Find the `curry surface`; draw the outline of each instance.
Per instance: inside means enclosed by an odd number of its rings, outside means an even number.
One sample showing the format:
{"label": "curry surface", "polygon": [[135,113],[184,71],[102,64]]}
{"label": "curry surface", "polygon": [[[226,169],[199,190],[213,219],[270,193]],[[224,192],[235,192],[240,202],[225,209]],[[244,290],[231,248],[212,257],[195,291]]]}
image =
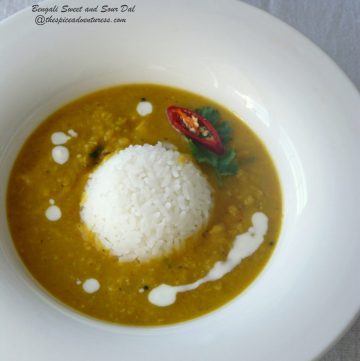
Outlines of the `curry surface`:
{"label": "curry surface", "polygon": [[[102,90],[79,99],[63,107],[45,120],[29,137],[17,158],[9,180],[7,200],[8,220],[15,245],[25,265],[44,288],[63,302],[79,311],[96,318],[116,323],[139,325],[159,325],[187,320],[208,312],[226,303],[247,287],[261,271],[271,255],[279,235],[282,213],[281,193],[278,178],[271,159],[261,142],[248,127],[231,113],[217,104],[198,95],[174,88],[146,84],[121,86]],[[133,144],[156,143],[160,141],[174,143],[182,153],[190,153],[187,141],[170,126],[164,111],[170,105],[178,105],[192,109],[204,106],[211,106],[220,111],[222,118],[229,121],[233,129],[232,147],[236,150],[240,168],[236,176],[225,177],[221,188],[217,183],[213,170],[205,165],[199,165],[213,187],[214,207],[210,221],[205,230],[189,238],[184,248],[167,256],[142,263],[136,262],[121,263],[106,251],[100,249],[83,236],[79,212],[81,196],[88,176],[105,155]],[[236,236],[250,228],[253,212],[263,211],[269,218],[269,228],[262,245],[253,255],[243,260],[239,266],[218,281],[206,283],[195,290],[179,294],[176,303],[168,307],[156,307],[147,300],[148,291],[163,283],[174,285],[190,283],[204,276],[218,260],[225,260]],[[54,162],[51,155],[51,133],[62,131],[66,133],[71,128],[79,135],[65,143],[71,154],[68,163],[61,165]],[[62,218],[54,223],[44,216],[52,198],[62,211]],[[88,278],[96,278],[102,284],[98,292],[91,294],[84,292],[78,281],[84,282]],[[153,112],[142,118],[136,111],[137,104],[144,98],[153,104]],[[143,293],[138,292],[140,288],[146,289]]]}

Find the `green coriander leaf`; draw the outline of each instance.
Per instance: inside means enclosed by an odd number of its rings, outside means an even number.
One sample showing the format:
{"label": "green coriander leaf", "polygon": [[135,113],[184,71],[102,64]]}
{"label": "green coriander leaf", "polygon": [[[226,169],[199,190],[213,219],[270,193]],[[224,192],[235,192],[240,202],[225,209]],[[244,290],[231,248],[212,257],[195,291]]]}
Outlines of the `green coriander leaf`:
{"label": "green coriander leaf", "polygon": [[220,163],[224,165],[225,166],[229,164],[236,158],[236,154],[234,150],[233,149],[228,149],[224,155],[220,157]]}
{"label": "green coriander leaf", "polygon": [[200,163],[206,163],[210,165],[215,168],[217,167],[218,160],[218,156],[214,153],[201,146],[190,140],[189,139],[189,143],[192,154],[195,159]]}
{"label": "green coriander leaf", "polygon": [[203,107],[195,110],[195,112],[202,116],[212,124],[218,133],[223,144],[225,145],[231,140],[232,136],[232,131],[231,127],[229,123],[225,121],[221,121],[220,113],[216,110],[212,108],[207,106],[208,107]]}
{"label": "green coriander leaf", "polygon": [[217,171],[221,176],[236,175],[236,174],[238,170],[238,164],[236,159],[236,155],[235,151],[231,149],[226,152],[221,158],[220,156],[217,166]]}
{"label": "green coriander leaf", "polygon": [[233,176],[237,174],[238,169],[238,165],[236,161],[237,160],[235,160],[231,162],[231,163],[224,167],[222,166],[218,167],[218,173],[222,176]]}
{"label": "green coriander leaf", "polygon": [[223,144],[226,145],[232,138],[232,131],[231,127],[229,123],[225,121],[223,121],[215,127],[218,133]]}
{"label": "green coriander leaf", "polygon": [[220,113],[216,110],[210,107],[204,107],[197,109],[194,111],[203,117],[207,120],[215,127],[219,123],[220,119]]}
{"label": "green coriander leaf", "polygon": [[[223,185],[223,177],[236,175],[239,168],[247,165],[253,162],[256,158],[250,157],[237,160],[235,150],[230,148],[226,147],[226,152],[221,156],[209,150],[198,142],[189,140],[189,143],[191,150],[193,156],[197,162],[210,165],[214,169],[219,186]],[[228,145],[228,144],[232,138],[232,129],[230,123],[226,121],[222,121],[219,112],[211,107],[207,106],[195,110],[195,112],[202,116],[210,122],[217,131],[224,146]]]}

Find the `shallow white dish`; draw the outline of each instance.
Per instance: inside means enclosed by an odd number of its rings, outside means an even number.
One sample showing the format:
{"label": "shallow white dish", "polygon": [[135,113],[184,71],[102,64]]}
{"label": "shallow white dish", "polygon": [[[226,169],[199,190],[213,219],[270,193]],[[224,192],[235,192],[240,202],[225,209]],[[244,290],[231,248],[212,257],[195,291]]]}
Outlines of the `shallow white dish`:
{"label": "shallow white dish", "polygon": [[[360,99],[356,90],[335,64],[309,41],[286,25],[260,11],[236,1],[221,2],[214,0],[188,1],[135,0],[136,12],[129,17],[127,24],[76,24],[35,26],[33,12],[26,10],[0,24],[0,208],[0,356],[8,360],[25,361],[99,360],[105,358],[109,360],[187,360],[306,361],[314,359],[338,338],[356,316],[360,307],[360,226],[360,165],[358,159],[360,152]],[[276,163],[282,182],[285,212],[281,239],[266,269],[240,297],[212,314],[184,324],[160,328],[134,328],[106,325],[79,316],[49,298],[32,282],[15,253],[7,229],[5,214],[6,181],[17,151],[28,134],[43,118],[67,101],[104,86],[128,82],[152,82],[178,86],[210,97],[231,109],[249,124],[265,142]],[[82,5],[81,1],[73,0],[72,5]],[[86,5],[98,4],[88,0]]]}

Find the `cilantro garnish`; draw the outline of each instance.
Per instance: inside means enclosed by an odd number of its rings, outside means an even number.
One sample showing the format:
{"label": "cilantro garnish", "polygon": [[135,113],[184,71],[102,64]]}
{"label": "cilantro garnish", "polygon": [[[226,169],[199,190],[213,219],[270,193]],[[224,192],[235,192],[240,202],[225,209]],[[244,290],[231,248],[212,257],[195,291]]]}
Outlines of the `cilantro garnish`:
{"label": "cilantro garnish", "polygon": [[204,163],[208,164],[214,168],[218,180],[221,184],[222,177],[236,175],[238,168],[238,163],[236,157],[236,152],[232,149],[228,147],[228,144],[232,138],[232,130],[229,122],[222,120],[219,112],[211,107],[203,107],[195,110],[196,113],[202,116],[212,124],[218,133],[223,144],[226,149],[224,155],[219,155],[207,149],[200,144],[189,140],[191,151],[194,158],[200,163]]}

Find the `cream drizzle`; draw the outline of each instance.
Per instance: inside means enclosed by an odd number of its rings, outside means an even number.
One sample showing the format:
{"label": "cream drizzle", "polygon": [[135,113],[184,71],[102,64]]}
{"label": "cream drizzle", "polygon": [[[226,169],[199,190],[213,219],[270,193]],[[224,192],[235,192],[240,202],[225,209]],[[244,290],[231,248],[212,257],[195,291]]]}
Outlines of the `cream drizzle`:
{"label": "cream drizzle", "polygon": [[71,137],[77,137],[78,135],[78,133],[72,129],[70,129],[69,128],[68,133]]}
{"label": "cream drizzle", "polygon": [[59,146],[55,146],[52,150],[52,157],[55,162],[61,165],[65,163],[69,160],[70,155],[69,150],[65,147],[61,145],[57,145]]}
{"label": "cream drizzle", "polygon": [[96,292],[100,289],[100,285],[99,281],[93,278],[89,278],[91,279],[87,279],[83,284],[82,287],[85,292],[91,294]]}
{"label": "cream drizzle", "polygon": [[54,145],[62,145],[66,143],[71,137],[62,132],[56,132],[51,135],[51,140]]}
{"label": "cream drizzle", "polygon": [[57,221],[62,217],[62,213],[60,208],[59,207],[55,205],[55,203],[53,199],[52,198],[49,202],[51,205],[46,209],[45,214],[46,218],[50,221]]}
{"label": "cream drizzle", "polygon": [[139,115],[144,116],[148,115],[148,114],[152,113],[153,108],[152,103],[148,102],[150,101],[144,101],[144,100],[139,102],[136,109]]}
{"label": "cream drizzle", "polygon": [[51,141],[55,146],[52,150],[52,157],[55,162],[62,165],[68,161],[70,154],[68,149],[63,145],[65,144],[73,137],[77,137],[78,135],[79,134],[72,129],[69,129],[68,132],[69,135],[63,132],[54,132],[51,136]]}
{"label": "cream drizzle", "polygon": [[268,228],[268,218],[264,213],[258,212],[252,216],[252,227],[249,228],[247,232],[237,236],[235,240],[232,248],[228,254],[226,261],[218,261],[208,273],[206,276],[190,284],[175,286],[171,286],[166,284],[162,284],[151,291],[148,296],[148,301],[153,304],[160,307],[165,307],[175,303],[176,299],[177,293],[193,290],[207,282],[215,281],[221,278],[226,274],[232,271],[235,267],[239,265],[243,259],[251,255],[259,248],[263,241]]}

